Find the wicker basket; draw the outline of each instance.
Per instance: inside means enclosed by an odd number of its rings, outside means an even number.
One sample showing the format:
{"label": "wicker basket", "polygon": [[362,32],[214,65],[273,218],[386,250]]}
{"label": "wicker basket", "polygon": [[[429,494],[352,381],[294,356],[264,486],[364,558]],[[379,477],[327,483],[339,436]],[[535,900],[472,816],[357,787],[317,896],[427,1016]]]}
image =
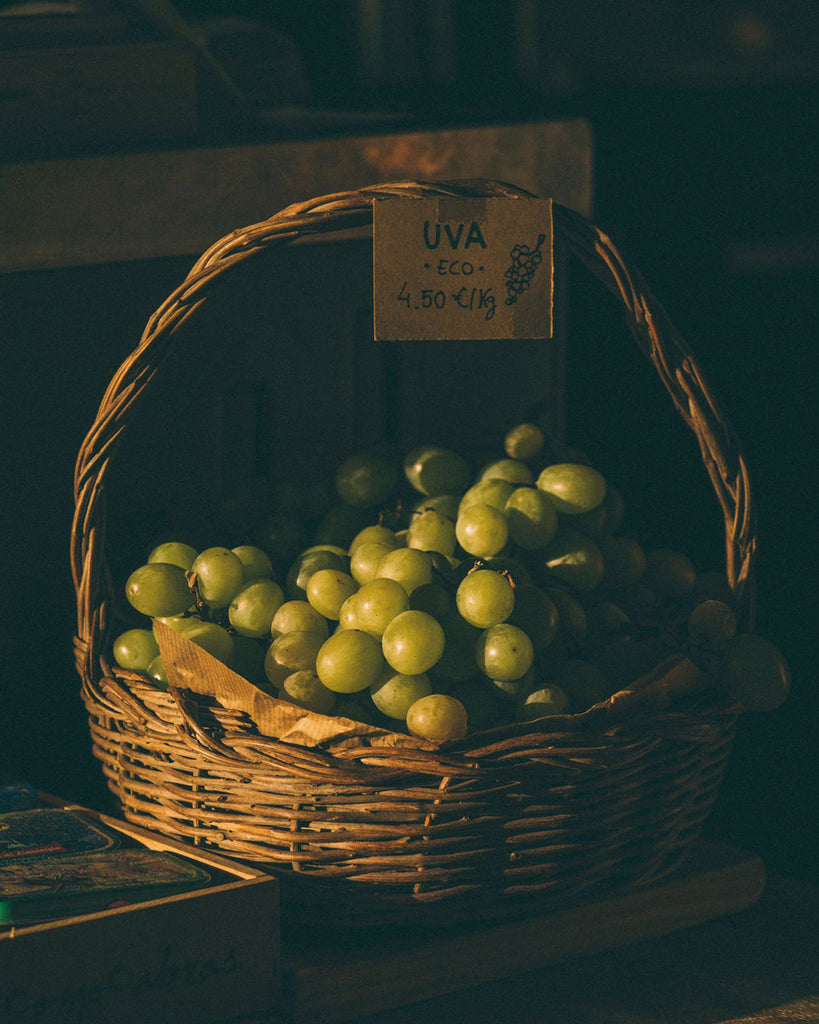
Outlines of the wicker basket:
{"label": "wicker basket", "polygon": [[[432,924],[521,913],[533,906],[554,907],[645,884],[674,870],[698,835],[718,793],[741,709],[706,688],[691,664],[681,660],[582,715],[566,715],[479,734],[438,750],[345,742],[307,747],[262,734],[251,716],[186,689],[161,690],[139,675],[112,667],[106,658],[113,588],[104,552],[106,476],[124,433],[180,325],[200,307],[223,272],[264,251],[307,236],[371,224],[373,203],[390,197],[531,196],[507,184],[482,180],[451,183],[396,183],[327,196],[298,204],[215,243],[150,320],[140,343],[114,375],[79,454],[76,468],[72,560],[78,607],[76,658],[96,756],[126,817],[142,826],[260,864],[281,877],[286,915],[309,917],[315,907],[338,923],[368,922],[381,917]],[[622,303],[631,333],[656,370],[683,420],[694,433],[725,519],[726,569],[746,629],[752,621],[754,530],[747,473],[736,441],[713,400],[692,355],[638,274],[627,266],[608,238],[579,214],[554,205],[556,245],[576,255]]]}

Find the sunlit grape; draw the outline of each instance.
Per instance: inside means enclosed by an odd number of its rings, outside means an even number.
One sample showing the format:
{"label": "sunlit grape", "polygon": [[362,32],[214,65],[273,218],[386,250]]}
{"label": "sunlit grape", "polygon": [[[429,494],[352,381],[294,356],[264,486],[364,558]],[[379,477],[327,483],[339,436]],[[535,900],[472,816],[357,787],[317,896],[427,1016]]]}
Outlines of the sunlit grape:
{"label": "sunlit grape", "polygon": [[432,510],[449,519],[454,522],[457,517],[457,513],[461,498],[460,495],[452,494],[439,494],[441,495],[427,496],[420,499],[415,505],[412,510],[414,512],[421,512],[427,510]]}
{"label": "sunlit grape", "polygon": [[403,612],[409,609],[410,598],[403,586],[396,580],[381,577],[374,579],[362,586],[358,591],[355,598],[355,618],[359,628],[371,633],[375,636],[382,636],[390,622]]}
{"label": "sunlit grape", "polygon": [[460,510],[455,527],[455,533],[461,548],[469,554],[480,557],[490,557],[499,553],[505,546],[509,538],[509,528],[505,515],[494,507],[484,504],[474,504]]}
{"label": "sunlit grape", "polygon": [[387,578],[394,579],[402,585],[409,595],[419,586],[432,582],[432,561],[429,553],[413,548],[398,548],[384,556],[378,566],[376,578]]}
{"label": "sunlit grape", "polygon": [[409,452],[404,461],[404,470],[407,480],[414,489],[424,495],[454,494],[463,492],[468,485],[471,473],[468,463],[462,456],[455,452],[439,446],[428,445],[418,447]]}
{"label": "sunlit grape", "polygon": [[184,571],[189,571],[198,553],[196,549],[190,545],[182,542],[168,541],[155,546],[148,555],[147,563],[165,563],[180,566]]}
{"label": "sunlit grape", "polygon": [[311,575],[308,581],[306,591],[307,600],[314,609],[327,619],[338,620],[340,609],[345,600],[358,590],[358,585],[350,574],[334,569],[321,569]]}
{"label": "sunlit grape", "polygon": [[606,490],[606,482],[602,475],[591,466],[575,463],[560,463],[548,466],[541,471],[537,481],[538,488],[549,494],[558,512],[565,515],[574,515],[587,512],[599,505],[603,501]]}
{"label": "sunlit grape", "polygon": [[186,639],[200,647],[215,658],[224,663],[230,665],[233,657],[235,647],[233,638],[228,631],[217,623],[190,618],[179,632]]}
{"label": "sunlit grape", "polygon": [[231,549],[242,563],[244,570],[244,577],[246,581],[262,578],[269,578],[273,576],[273,565],[267,553],[257,546],[251,545],[240,545]]}
{"label": "sunlit grape", "polygon": [[388,546],[378,543],[366,542],[353,549],[350,558],[350,573],[359,584],[368,582],[376,577],[378,567],[381,561],[391,550],[395,550],[397,545]]}
{"label": "sunlit grape", "polygon": [[332,713],[336,700],[336,694],[325,686],[314,671],[306,668],[292,673],[285,678],[278,693],[279,698],[307,710],[326,715]]}
{"label": "sunlit grape", "polygon": [[461,739],[466,735],[468,726],[466,709],[456,698],[442,694],[431,694],[417,700],[409,709],[406,720],[409,731],[415,735],[436,742],[445,742]]}
{"label": "sunlit grape", "polygon": [[316,572],[322,569],[332,569],[343,572],[347,571],[348,563],[345,555],[338,550],[324,546],[318,546],[300,553],[293,562],[287,573],[285,585],[286,591],[289,598],[299,600],[306,600],[306,590],[309,579]]}
{"label": "sunlit grape", "polygon": [[316,672],[325,686],[337,693],[354,693],[369,688],[385,666],[380,642],[370,634],[356,629],[347,629],[334,634],[325,641],[319,651],[316,662]]}
{"label": "sunlit grape", "polygon": [[461,581],[456,592],[456,606],[461,616],[473,626],[484,629],[502,622],[509,618],[514,607],[514,591],[510,582],[505,576],[488,569],[479,569],[470,573]]}
{"label": "sunlit grape", "polygon": [[478,475],[478,480],[501,479],[513,484],[532,484],[534,480],[533,473],[526,463],[517,459],[508,458],[493,461],[482,468]]}
{"label": "sunlit grape", "polygon": [[125,591],[128,602],[138,611],[150,617],[176,616],[187,610],[192,603],[193,598],[189,588],[185,571],[179,566],[166,563],[151,563],[138,568],[131,573],[126,583]]}
{"label": "sunlit grape", "polygon": [[527,550],[533,550],[543,546],[551,541],[557,531],[558,523],[558,516],[552,500],[544,491],[529,487],[521,487],[514,490],[506,503],[505,514],[508,524],[509,533],[514,543]]}
{"label": "sunlit grape", "polygon": [[382,649],[384,657],[388,663],[396,671],[406,675],[418,675],[426,672],[435,665],[443,653],[445,644],[445,635],[442,627],[436,619],[424,612],[413,610],[409,610],[400,614],[390,621],[383,633],[382,642]]}
{"label": "sunlit grape", "polygon": [[436,551],[450,557],[454,554],[456,543],[456,532],[454,522],[433,509],[428,509],[413,514],[407,532],[407,547],[426,551]]}
{"label": "sunlit grape", "polygon": [[308,631],[294,631],[282,634],[271,642],[265,655],[264,670],[269,682],[278,688],[292,672],[306,669],[315,670],[319,651],[327,639],[321,634]]}
{"label": "sunlit grape", "polygon": [[244,583],[244,568],[240,558],[229,549],[218,545],[206,549],[200,553],[194,561],[191,572],[195,575],[196,585],[202,599],[210,608],[226,608]]}
{"label": "sunlit grape", "polygon": [[415,701],[431,693],[432,689],[429,677],[424,673],[417,675],[408,675],[397,672],[387,665],[375,682],[370,687],[371,699],[378,710],[390,718],[398,720],[405,720],[409,709]]}
{"label": "sunlit grape", "polygon": [[505,622],[490,627],[481,634],[476,644],[476,662],[480,671],[492,680],[511,681],[519,679],[527,673],[532,666],[534,659],[534,650],[531,640],[522,629]]}
{"label": "sunlit grape", "polygon": [[228,609],[228,615],[231,626],[241,635],[249,637],[262,638],[270,635],[273,617],[284,601],[284,591],[274,580],[267,578],[256,578],[245,584],[232,600]]}
{"label": "sunlit grape", "polygon": [[134,628],[121,633],[113,642],[113,655],[117,665],[123,668],[145,673],[151,663],[159,654],[159,647],[150,629]]}
{"label": "sunlit grape", "polygon": [[459,513],[473,505],[488,505],[503,513],[509,498],[515,489],[515,485],[506,480],[495,478],[490,478],[476,483],[465,492],[459,504]]}
{"label": "sunlit grape", "polygon": [[395,531],[388,527],[381,525],[374,524],[365,527],[357,533],[350,543],[348,551],[351,556],[356,549],[362,545],[367,544],[378,544],[386,547],[392,549],[398,546],[395,537]]}
{"label": "sunlit grape", "polygon": [[306,601],[298,600],[289,600],[280,605],[273,617],[270,630],[272,638],[287,632],[298,631],[309,631],[329,636],[329,628],[326,619]]}
{"label": "sunlit grape", "polygon": [[530,692],[516,707],[516,719],[522,722],[533,721],[543,717],[563,714],[568,710],[569,700],[567,694],[556,685],[546,685]]}

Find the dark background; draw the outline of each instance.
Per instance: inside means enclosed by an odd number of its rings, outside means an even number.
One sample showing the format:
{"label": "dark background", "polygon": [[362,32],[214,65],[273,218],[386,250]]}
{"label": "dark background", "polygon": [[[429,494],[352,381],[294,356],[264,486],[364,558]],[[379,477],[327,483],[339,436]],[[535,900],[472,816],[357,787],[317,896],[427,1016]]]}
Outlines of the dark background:
{"label": "dark background", "polygon": [[[745,715],[720,800],[708,824],[709,833],[760,852],[772,868],[817,879],[819,748],[815,668],[817,547],[815,410],[819,228],[816,198],[819,38],[813,4],[768,2],[664,3],[385,3],[378,54],[363,49],[359,5],[350,3],[178,2],[178,10],[192,22],[241,15],[285,34],[304,74],[287,98],[308,110],[401,113],[404,125],[430,127],[584,116],[592,127],[596,149],[595,218],[638,266],[697,356],[746,452],[759,511],[758,631],[782,647],[793,669],[793,693],[773,715]],[[107,797],[92,758],[72,660],[73,596],[67,565],[73,459],[111,374],[136,341],[148,317],[188,270],[189,258],[142,267],[140,288],[130,290],[121,266],[10,275],[2,282],[4,525],[0,773],[100,806]],[[573,275],[569,307],[568,436],[590,452],[628,494],[640,495],[642,518],[658,540],[696,548],[714,568],[720,559],[719,515],[690,444],[679,441],[670,406],[626,336],[618,312],[594,282]],[[204,142],[267,138],[264,131],[223,118],[217,100],[206,110]],[[86,328],[120,339],[103,360],[81,344]],[[26,343],[31,329],[54,338],[45,354]],[[260,87],[252,103],[273,108],[281,97]],[[235,67],[249,68],[245,51]]]}

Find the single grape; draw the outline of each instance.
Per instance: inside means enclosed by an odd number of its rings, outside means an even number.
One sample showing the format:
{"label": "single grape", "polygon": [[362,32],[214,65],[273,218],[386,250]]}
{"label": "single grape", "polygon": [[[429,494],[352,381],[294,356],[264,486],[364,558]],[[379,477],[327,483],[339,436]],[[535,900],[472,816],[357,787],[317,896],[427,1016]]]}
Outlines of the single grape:
{"label": "single grape", "polygon": [[198,554],[197,550],[190,545],[182,542],[168,541],[155,546],[148,555],[147,563],[163,563],[175,565],[186,571],[190,570],[194,561]]}
{"label": "single grape", "polygon": [[259,547],[252,545],[240,545],[232,549],[233,553],[239,558],[243,565],[245,582],[260,578],[271,578],[274,573],[272,562],[266,552]]}
{"label": "single grape", "polygon": [[504,513],[489,505],[483,504],[475,504],[462,509],[459,513],[455,528],[457,540],[463,550],[469,554],[479,557],[491,557],[498,554],[507,544],[509,537],[509,527]]}
{"label": "single grape", "polygon": [[264,670],[269,681],[278,689],[292,672],[300,670],[315,670],[319,651],[326,640],[322,634],[305,631],[294,631],[281,635],[271,642],[265,655]]}
{"label": "single grape", "polygon": [[230,665],[234,654],[235,647],[233,638],[228,631],[217,623],[190,618],[179,632],[186,639],[200,647],[215,658],[225,664]]}
{"label": "single grape", "polygon": [[163,689],[167,689],[169,682],[168,676],[163,662],[161,656],[157,656],[152,661],[148,667],[146,674],[152,679],[159,688]]}
{"label": "single grape", "polygon": [[147,564],[134,570],[127,580],[125,589],[127,601],[139,612],[150,617],[178,616],[191,606],[193,599],[184,569],[176,565],[156,562]]}
{"label": "single grape", "polygon": [[693,644],[715,650],[723,647],[728,640],[737,633],[737,619],[732,609],[720,600],[707,600],[697,604],[690,614],[687,623],[688,637]]}
{"label": "single grape", "polygon": [[273,617],[284,602],[284,593],[280,585],[270,578],[256,578],[245,584],[232,600],[228,609],[228,616],[231,626],[241,635],[249,637],[262,638],[270,635]]}
{"label": "single grape", "polygon": [[359,545],[352,550],[350,558],[350,573],[359,584],[363,584],[375,578],[381,561],[390,551],[396,550],[397,545],[388,546],[380,543],[367,542]]}
{"label": "single grape", "polygon": [[507,432],[504,439],[504,449],[509,458],[526,460],[533,458],[539,454],[543,448],[545,441],[544,434],[540,427],[532,423],[525,422],[516,425]]}
{"label": "single grape", "polygon": [[621,535],[600,537],[597,542],[603,557],[604,569],[602,585],[610,590],[622,590],[634,586],[643,577],[646,567],[646,555],[641,545],[634,539]]}
{"label": "single grape", "polygon": [[432,690],[430,679],[426,674],[408,675],[397,672],[387,665],[374,683],[370,687],[370,694],[374,705],[381,713],[392,719],[405,720],[410,707],[417,700],[430,694]]}
{"label": "single grape", "polygon": [[490,627],[484,631],[478,639],[475,651],[477,665],[480,671],[492,680],[513,681],[525,676],[534,663],[534,650],[532,641],[522,629],[505,622]]}
{"label": "single grape", "polygon": [[395,537],[395,531],[387,526],[379,525],[368,525],[358,532],[352,540],[348,549],[350,556],[360,546],[366,544],[377,544],[385,546],[389,549],[393,549],[398,546]]}
{"label": "single grape", "polygon": [[389,623],[399,615],[409,609],[410,599],[405,589],[398,581],[388,578],[377,578],[365,584],[358,590],[355,600],[355,617],[359,628],[367,631],[378,637],[382,636]]}
{"label": "single grape", "polygon": [[199,554],[193,563],[192,570],[200,596],[208,607],[218,609],[227,607],[244,583],[244,567],[239,557],[226,547],[215,546],[206,549]]}
{"label": "single grape", "polygon": [[414,489],[424,495],[453,494],[462,493],[468,485],[471,473],[469,466],[465,459],[457,453],[443,447],[427,445],[418,447],[409,452],[404,461],[404,470],[407,480]]}
{"label": "single grape", "polygon": [[442,495],[426,496],[418,501],[412,509],[413,512],[420,512],[430,510],[434,511],[454,522],[457,517],[457,513],[461,498],[460,495],[450,494],[440,494]]}
{"label": "single grape", "polygon": [[319,651],[316,662],[316,672],[325,686],[337,693],[354,693],[369,688],[383,669],[384,661],[380,642],[370,634],[356,629],[347,629],[334,634],[325,641]]}
{"label": "single grape", "polygon": [[332,712],[336,701],[336,694],[325,686],[314,671],[307,669],[294,671],[284,679],[278,693],[280,699],[316,713],[327,715]]}
{"label": "single grape", "polygon": [[540,718],[563,714],[568,710],[569,702],[568,696],[560,687],[553,685],[548,685],[529,692],[516,708],[516,719],[521,722],[533,721]]}
{"label": "single grape", "polygon": [[526,463],[517,459],[508,458],[491,461],[479,471],[478,480],[501,479],[513,484],[532,484],[534,480],[533,472]]}
{"label": "single grape", "polygon": [[531,584],[524,584],[514,587],[514,608],[506,621],[520,628],[529,636],[535,649],[540,650],[548,646],[553,640],[557,632],[559,619],[557,607],[554,602],[544,590]]}
{"label": "single grape", "polygon": [[720,655],[719,682],[726,693],[749,711],[758,712],[773,711],[785,701],[791,689],[791,670],[783,654],[772,642],[756,634],[740,633],[727,641]]}
{"label": "single grape", "polygon": [[432,582],[432,561],[429,553],[421,551],[415,548],[398,548],[384,556],[378,566],[376,578],[387,578],[394,579],[402,585],[409,596],[419,586]]}
{"label": "single grape", "polygon": [[426,672],[435,665],[443,653],[445,644],[445,636],[442,626],[430,615],[421,611],[409,610],[400,614],[389,623],[384,631],[382,639],[382,649],[385,660],[396,671],[406,675],[418,675]]}
{"label": "single grape", "polygon": [[325,638],[330,635],[327,620],[306,601],[298,600],[289,600],[279,606],[272,619],[270,632],[273,639],[284,633],[295,631],[308,631],[323,634]]}
{"label": "single grape", "polygon": [[693,591],[696,583],[696,570],[690,558],[680,551],[669,549],[655,549],[646,554],[646,581],[654,590],[658,597],[674,599],[684,597]]}
{"label": "single grape", "polygon": [[375,454],[362,453],[348,457],[338,468],[335,477],[336,490],[343,503],[356,508],[366,508],[382,505],[389,499],[397,483],[397,474],[394,466],[387,459]]}
{"label": "single grape", "polygon": [[432,509],[428,509],[413,514],[407,532],[407,547],[426,551],[435,551],[448,556],[452,556],[455,550],[456,542],[455,522]]}
{"label": "single grape", "polygon": [[134,628],[121,633],[113,642],[113,654],[116,664],[123,668],[146,673],[150,664],[159,654],[159,648],[156,640],[151,630],[139,628]]}
{"label": "single grape", "polygon": [[527,550],[534,550],[548,544],[554,537],[558,527],[558,515],[552,500],[544,491],[529,487],[522,487],[514,490],[506,503],[505,512],[510,535],[515,544]]}
{"label": "single grape", "polygon": [[346,629],[358,629],[362,628],[359,623],[357,613],[357,605],[358,591],[348,597],[342,604],[339,610],[337,629],[341,630]]}
{"label": "single grape", "polygon": [[598,546],[590,537],[570,527],[561,525],[551,542],[537,552],[537,557],[546,580],[558,580],[581,592],[586,592],[594,589],[601,583],[604,573],[604,564],[603,557]]}
{"label": "single grape", "polygon": [[473,505],[489,505],[502,513],[505,509],[509,498],[515,489],[515,485],[505,480],[497,478],[491,478],[474,483],[462,496],[458,509],[459,513]]}
{"label": "single grape", "polygon": [[316,572],[322,569],[332,569],[343,572],[348,570],[348,560],[341,550],[330,547],[319,546],[301,552],[292,563],[286,575],[285,586],[288,597],[295,600],[306,600],[306,590],[309,579]]}
{"label": "single grape", "polygon": [[344,601],[358,590],[358,585],[350,574],[334,569],[321,569],[311,575],[308,581],[306,591],[307,600],[314,609],[327,619],[338,620],[340,608]]}
{"label": "single grape", "polygon": [[541,471],[537,481],[538,488],[549,494],[558,512],[565,515],[575,515],[587,512],[599,505],[603,501],[606,490],[606,482],[602,475],[591,466],[577,463],[559,463],[548,466]]}
{"label": "single grape", "polygon": [[466,736],[468,727],[466,709],[456,698],[443,694],[431,694],[417,700],[408,710],[406,721],[409,732],[422,738],[437,742],[444,742],[458,740]]}
{"label": "single grape", "polygon": [[514,607],[515,597],[512,585],[505,576],[488,569],[479,569],[470,573],[461,581],[456,592],[456,607],[462,618],[472,625],[484,629],[499,624],[509,618]]}

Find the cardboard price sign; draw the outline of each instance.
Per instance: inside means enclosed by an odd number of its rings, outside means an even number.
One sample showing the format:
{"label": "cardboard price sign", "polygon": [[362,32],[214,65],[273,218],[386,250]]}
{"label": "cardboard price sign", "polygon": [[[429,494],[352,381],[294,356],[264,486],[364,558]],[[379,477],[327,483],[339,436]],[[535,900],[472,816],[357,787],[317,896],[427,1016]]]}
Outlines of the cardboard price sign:
{"label": "cardboard price sign", "polygon": [[513,199],[493,198],[424,199],[398,198],[375,202],[373,216],[374,298],[374,339],[380,340],[541,339],[553,337],[553,224],[551,199]]}

